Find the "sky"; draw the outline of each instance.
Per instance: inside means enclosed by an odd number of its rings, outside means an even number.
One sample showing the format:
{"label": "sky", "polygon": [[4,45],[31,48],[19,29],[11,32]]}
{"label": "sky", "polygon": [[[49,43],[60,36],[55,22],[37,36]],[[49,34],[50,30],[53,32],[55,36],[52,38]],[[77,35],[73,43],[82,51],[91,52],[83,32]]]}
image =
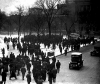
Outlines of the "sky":
{"label": "sky", "polygon": [[36,0],[0,0],[0,8],[1,10],[7,12],[5,13],[9,13],[15,11],[16,11],[16,7],[20,6],[24,6],[26,8],[32,6]]}
{"label": "sky", "polygon": [[[24,8],[27,8],[33,6],[36,1],[37,0],[0,0],[0,8],[3,12],[4,11],[9,14],[11,12],[13,12],[17,10],[16,7],[20,6],[24,6]],[[69,0],[67,1],[71,1],[73,0]]]}

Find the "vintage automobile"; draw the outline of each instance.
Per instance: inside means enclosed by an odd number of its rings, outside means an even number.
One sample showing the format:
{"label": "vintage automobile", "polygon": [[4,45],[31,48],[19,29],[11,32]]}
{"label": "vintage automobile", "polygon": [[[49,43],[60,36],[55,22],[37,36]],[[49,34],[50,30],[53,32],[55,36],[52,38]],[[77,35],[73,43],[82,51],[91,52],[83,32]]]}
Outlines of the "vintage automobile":
{"label": "vintage automobile", "polygon": [[96,43],[94,46],[94,50],[90,52],[90,55],[93,56],[99,56],[100,54],[100,42]]}
{"label": "vintage automobile", "polygon": [[83,66],[82,53],[78,52],[72,52],[71,55],[71,62],[69,64],[69,69],[74,69],[72,68],[80,69],[82,66],[83,68]]}

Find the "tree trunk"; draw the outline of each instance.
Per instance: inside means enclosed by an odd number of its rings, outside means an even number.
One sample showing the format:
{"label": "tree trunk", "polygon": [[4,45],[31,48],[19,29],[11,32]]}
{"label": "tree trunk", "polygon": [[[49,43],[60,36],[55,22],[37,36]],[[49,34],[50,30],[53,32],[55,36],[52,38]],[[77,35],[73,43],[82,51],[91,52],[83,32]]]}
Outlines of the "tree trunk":
{"label": "tree trunk", "polygon": [[18,43],[20,40],[20,26],[19,24],[18,35]]}
{"label": "tree trunk", "polygon": [[[8,37],[10,34],[10,29],[8,29]],[[9,26],[9,28],[10,28],[10,27]]]}
{"label": "tree trunk", "polygon": [[18,43],[20,39],[20,34],[18,29]]}
{"label": "tree trunk", "polygon": [[68,40],[70,37],[70,32],[71,34],[70,29],[68,30],[66,25],[66,32],[68,36]]}
{"label": "tree trunk", "polygon": [[55,30],[55,36],[57,32],[56,31],[56,27]]}
{"label": "tree trunk", "polygon": [[25,35],[25,29],[23,33],[24,33],[24,37]]}
{"label": "tree trunk", "polygon": [[21,15],[19,15],[19,23],[18,34],[18,43],[20,40],[20,34],[21,22],[20,24],[21,20]]}
{"label": "tree trunk", "polygon": [[33,34],[32,33],[31,26],[30,28],[29,35]]}
{"label": "tree trunk", "polygon": [[61,23],[60,34],[61,37],[61,34],[62,22]]}
{"label": "tree trunk", "polygon": [[49,37],[51,37],[51,23],[49,21],[48,25],[49,33]]}

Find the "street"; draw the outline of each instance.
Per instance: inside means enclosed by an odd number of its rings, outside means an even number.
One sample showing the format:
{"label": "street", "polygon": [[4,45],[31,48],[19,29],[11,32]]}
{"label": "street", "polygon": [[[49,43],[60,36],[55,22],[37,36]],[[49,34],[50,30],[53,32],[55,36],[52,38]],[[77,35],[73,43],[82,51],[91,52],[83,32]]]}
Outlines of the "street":
{"label": "street", "polygon": [[[97,1],[89,0],[0,0],[0,84],[100,84],[100,38],[99,17],[99,5]],[[97,55],[99,56],[94,56]]]}
{"label": "street", "polygon": [[58,75],[57,78],[57,82],[61,82],[61,83],[65,84],[69,83],[67,84],[98,84],[100,83],[99,79],[100,81],[100,75],[98,74],[100,74],[99,70],[100,72],[100,68],[99,66],[100,62],[100,58],[98,57],[91,57],[90,55],[90,51],[93,50],[93,46],[89,45],[90,46],[87,46],[83,48],[81,48],[80,52],[84,53],[83,54],[83,58],[84,62],[83,63],[83,67],[79,70],[70,70],[69,67],[69,63],[71,59],[71,53],[67,53],[69,54],[67,56],[63,56],[63,55],[56,58],[60,60],[62,65],[61,66],[61,71]]}
{"label": "street", "polygon": [[[80,50],[80,52],[84,53],[83,54],[83,58],[84,62],[83,63],[83,67],[79,70],[72,69],[71,71],[69,68],[69,63],[71,60],[71,52],[68,53],[67,56],[61,55],[57,57],[56,56],[57,60],[59,60],[61,62],[61,66],[60,73],[57,74],[57,76],[56,83],[52,83],[55,84],[99,84],[100,80],[99,82],[100,78],[100,74],[99,76],[100,72],[98,71],[100,71],[100,67],[99,66],[100,62],[100,58],[99,57],[91,56],[90,55],[90,51],[94,50],[93,49],[93,45],[87,45],[89,46],[82,47]],[[7,79],[7,83],[5,84],[14,84],[12,83],[16,84],[20,83],[18,84],[27,84],[26,78],[26,76],[24,81],[22,81],[21,73],[20,76],[16,77],[19,79],[15,80],[16,79],[9,80],[9,73],[6,74],[8,74],[7,77],[8,75]],[[8,54],[10,54],[10,52],[14,52],[15,55],[18,55],[19,52],[15,49],[14,51],[12,48],[12,46],[10,46],[10,51],[9,49]],[[49,84],[48,80],[48,76],[46,80],[44,83],[45,84]],[[32,80],[31,84],[35,84],[33,77],[32,76]],[[1,80],[1,76],[0,78]]]}

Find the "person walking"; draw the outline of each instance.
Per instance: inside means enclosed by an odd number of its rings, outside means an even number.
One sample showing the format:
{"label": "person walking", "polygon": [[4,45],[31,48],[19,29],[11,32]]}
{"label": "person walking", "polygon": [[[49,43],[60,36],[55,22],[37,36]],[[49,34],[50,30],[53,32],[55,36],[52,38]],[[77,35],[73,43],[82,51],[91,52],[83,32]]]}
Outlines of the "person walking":
{"label": "person walking", "polygon": [[9,43],[7,43],[7,50],[9,50]]}
{"label": "person walking", "polygon": [[65,50],[65,57],[67,54],[67,47]]}
{"label": "person walking", "polygon": [[57,70],[58,69],[54,68],[52,69],[53,77],[53,82],[55,83],[56,82]]}
{"label": "person walking", "polygon": [[5,55],[5,47],[4,49],[3,47],[2,52],[3,58]]}
{"label": "person walking", "polygon": [[60,47],[60,52],[62,56],[62,47]]}
{"label": "person walking", "polygon": [[24,67],[22,67],[21,70],[22,76],[22,80],[24,80],[24,77],[26,72],[26,68]]}
{"label": "person walking", "polygon": [[53,76],[52,70],[48,71],[47,75],[48,73],[48,78],[49,84],[52,84]]}
{"label": "person walking", "polygon": [[31,64],[29,61],[26,65],[27,67],[27,69],[30,73]]}
{"label": "person walking", "polygon": [[61,64],[58,59],[56,64],[57,72],[58,73],[59,73]]}
{"label": "person walking", "polygon": [[6,80],[7,74],[5,70],[3,70],[2,74],[2,84],[4,83],[5,84],[6,84]]}
{"label": "person walking", "polygon": [[15,51],[15,43],[13,43],[13,48]]}
{"label": "person walking", "polygon": [[10,76],[9,80],[10,78],[10,81],[13,76],[16,80],[17,79],[16,74],[16,70],[14,66],[11,68]]}
{"label": "person walking", "polygon": [[29,84],[30,84],[31,80],[31,76],[30,73],[32,72],[28,72],[27,76],[26,74],[27,82]]}
{"label": "person walking", "polygon": [[56,58],[55,55],[52,59],[52,62],[56,63]]}

